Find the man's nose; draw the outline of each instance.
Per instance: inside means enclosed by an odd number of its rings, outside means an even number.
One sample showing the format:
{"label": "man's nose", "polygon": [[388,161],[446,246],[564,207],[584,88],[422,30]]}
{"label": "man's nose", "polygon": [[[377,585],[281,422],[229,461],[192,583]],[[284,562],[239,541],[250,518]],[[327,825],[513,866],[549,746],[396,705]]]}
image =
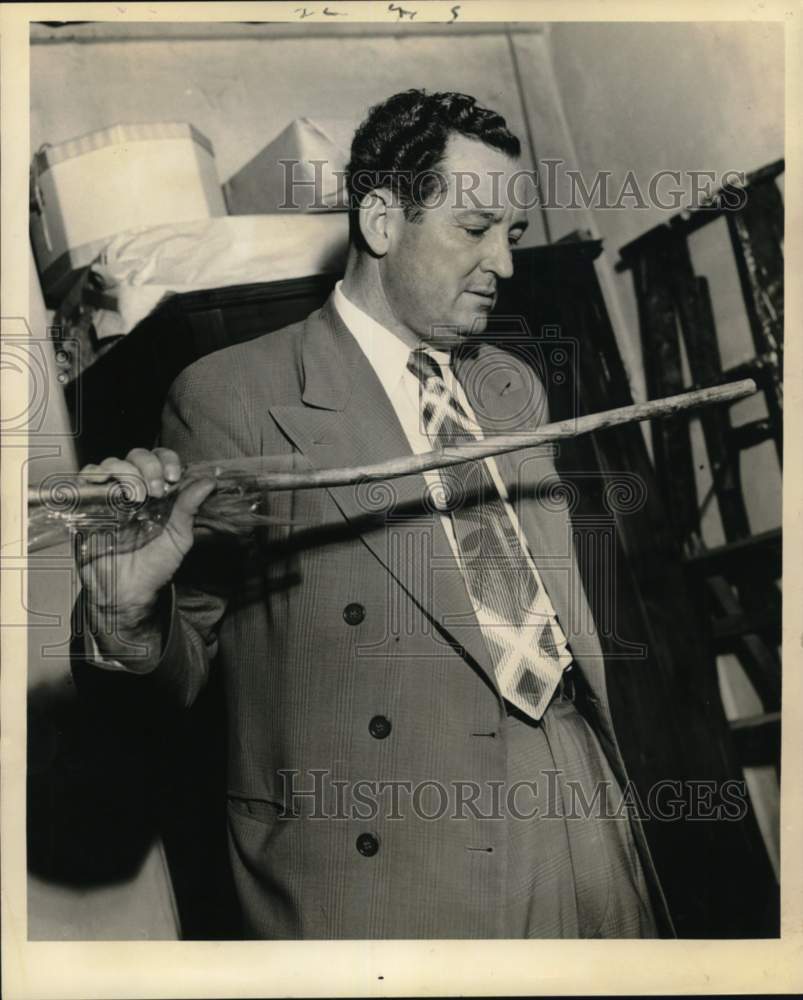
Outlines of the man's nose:
{"label": "man's nose", "polygon": [[514,274],[512,252],[506,234],[501,234],[494,240],[482,262],[481,266],[484,270],[493,272],[499,279],[509,278]]}

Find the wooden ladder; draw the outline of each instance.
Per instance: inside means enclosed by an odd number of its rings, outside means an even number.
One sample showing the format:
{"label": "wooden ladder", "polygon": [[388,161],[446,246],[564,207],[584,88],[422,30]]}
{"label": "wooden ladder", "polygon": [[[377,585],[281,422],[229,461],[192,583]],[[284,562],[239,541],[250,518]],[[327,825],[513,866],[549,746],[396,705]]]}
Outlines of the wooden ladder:
{"label": "wooden ladder", "polygon": [[[782,159],[748,176],[743,188],[725,187],[704,207],[677,215],[622,248],[616,270],[632,273],[636,295],[648,394],[652,398],[744,377],[754,377],[766,401],[767,417],[733,427],[728,406],[706,409],[699,417],[713,481],[707,495],[700,500],[695,476],[689,416],[652,423],[652,441],[656,474],[692,595],[703,602],[710,627],[708,642],[711,657],[730,652],[739,659],[762,704],[762,713],[730,723],[734,741],[743,765],[773,764],[780,774],[781,634],[781,528],[752,535],[739,470],[741,452],[771,439],[781,468],[783,447],[783,202],[776,180],[785,167]],[[748,361],[723,371],[708,282],[694,271],[688,240],[694,232],[725,217],[755,352]],[[726,543],[710,548],[702,542],[701,518],[712,498],[717,501]],[[683,372],[681,337],[692,386]]]}

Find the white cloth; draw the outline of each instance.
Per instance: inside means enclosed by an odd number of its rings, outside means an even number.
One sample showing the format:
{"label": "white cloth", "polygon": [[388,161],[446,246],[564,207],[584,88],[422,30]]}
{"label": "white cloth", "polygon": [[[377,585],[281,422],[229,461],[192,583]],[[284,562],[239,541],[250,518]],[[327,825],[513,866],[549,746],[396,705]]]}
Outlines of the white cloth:
{"label": "white cloth", "polygon": [[284,280],[337,271],[344,266],[348,248],[348,226],[346,213],[303,214],[286,212],[269,215],[235,215],[188,221],[126,231],[111,239],[91,268],[94,282],[114,307],[98,311],[93,321],[99,338],[127,334],[168,295],[250,283]]}

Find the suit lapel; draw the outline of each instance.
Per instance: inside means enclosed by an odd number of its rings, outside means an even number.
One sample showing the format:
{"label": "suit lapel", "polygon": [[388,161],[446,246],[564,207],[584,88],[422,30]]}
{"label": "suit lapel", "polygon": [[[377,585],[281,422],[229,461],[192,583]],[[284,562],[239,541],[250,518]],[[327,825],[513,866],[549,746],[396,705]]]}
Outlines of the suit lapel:
{"label": "suit lapel", "polygon": [[[320,312],[312,315],[306,323],[302,353],[304,386],[301,406],[275,406],[270,409],[271,416],[315,468],[353,467],[411,454],[406,435],[373,368],[340,317],[330,297]],[[439,517],[423,504],[427,484],[421,473],[389,480],[384,484],[332,487],[327,492],[373,554],[422,609],[448,636],[448,641],[469,655],[495,687],[488,651]]]}

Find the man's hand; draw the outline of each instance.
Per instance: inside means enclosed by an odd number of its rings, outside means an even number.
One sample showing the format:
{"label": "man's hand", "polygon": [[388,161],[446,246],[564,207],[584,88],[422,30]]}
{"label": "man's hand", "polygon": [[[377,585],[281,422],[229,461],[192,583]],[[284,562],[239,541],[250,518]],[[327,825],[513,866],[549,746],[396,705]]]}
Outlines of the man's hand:
{"label": "man's hand", "polygon": [[[194,518],[201,504],[215,488],[214,480],[206,479],[191,483],[178,494],[163,530],[154,538],[132,551],[118,552],[103,549],[103,535],[90,535],[77,554],[87,609],[98,626],[96,640],[102,653],[122,659],[130,642],[146,642],[152,653],[141,664],[143,668],[151,666],[158,653],[159,624],[155,616],[159,594],[170,582],[193,544]],[[148,496],[161,497],[179,481],[181,474],[181,465],[178,455],[170,449],[158,448],[151,451],[139,448],[131,450],[124,460],[110,457],[98,465],[89,464],[80,473],[90,481],[100,483],[119,477],[134,485],[135,495],[131,500],[144,501]]]}

